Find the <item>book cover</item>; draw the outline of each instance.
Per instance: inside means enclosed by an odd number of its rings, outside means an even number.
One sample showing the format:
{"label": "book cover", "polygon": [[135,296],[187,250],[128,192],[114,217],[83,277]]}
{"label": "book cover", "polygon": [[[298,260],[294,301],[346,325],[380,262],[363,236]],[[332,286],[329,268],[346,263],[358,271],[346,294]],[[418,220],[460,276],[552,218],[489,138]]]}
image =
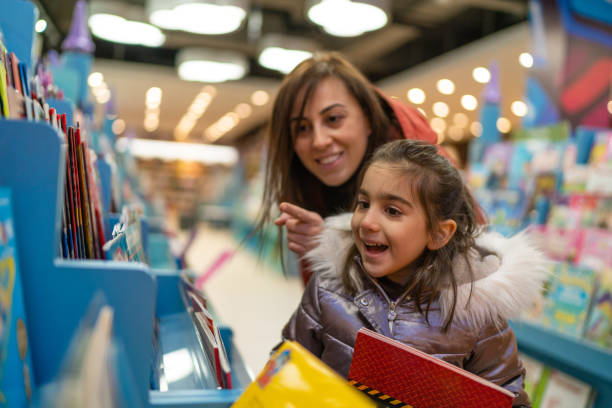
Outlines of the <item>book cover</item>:
{"label": "book cover", "polygon": [[529,397],[533,407],[536,407],[539,400],[540,400],[543,389],[544,381],[543,377],[546,367],[544,364],[537,360],[527,356],[525,354],[519,353],[519,357],[525,368],[526,372],[524,380],[524,388]]}
{"label": "book cover", "polygon": [[587,323],[585,333],[585,338],[605,348],[612,349],[612,266],[601,270],[600,282],[593,300],[592,310]]}
{"label": "book cover", "polygon": [[541,399],[538,406],[540,408],[584,408],[591,407],[594,399],[595,393],[591,386],[575,378],[556,370],[546,368],[542,379],[543,383],[543,389]]}
{"label": "book cover", "polygon": [[121,233],[104,244],[103,249],[105,255],[105,259],[109,260],[122,261],[128,261],[129,257],[126,240],[125,238],[125,234]]}
{"label": "book cover", "polygon": [[358,332],[348,378],[379,391],[415,408],[458,407],[511,407],[515,396],[509,391],[478,376],[402,343],[362,327]]}
{"label": "book cover", "polygon": [[577,337],[582,337],[595,285],[596,274],[592,269],[573,265],[566,262],[559,262],[552,266],[553,273],[548,290],[545,296],[541,320],[542,325],[566,334]]}
{"label": "book cover", "polygon": [[612,267],[612,232],[604,229],[592,228],[588,228],[584,230],[583,241],[576,258],[575,263],[598,271],[603,269]]}
{"label": "book cover", "polygon": [[0,187],[0,407],[22,407],[31,406],[33,389],[33,373],[27,333],[27,322],[24,305],[24,301],[13,224],[10,190]]}
{"label": "book cover", "polygon": [[288,407],[299,408],[326,407],[345,408],[376,408],[376,404],[354,388],[335,372],[297,342],[285,341],[277,350],[257,377],[245,390],[232,406],[234,408],[284,408]]}

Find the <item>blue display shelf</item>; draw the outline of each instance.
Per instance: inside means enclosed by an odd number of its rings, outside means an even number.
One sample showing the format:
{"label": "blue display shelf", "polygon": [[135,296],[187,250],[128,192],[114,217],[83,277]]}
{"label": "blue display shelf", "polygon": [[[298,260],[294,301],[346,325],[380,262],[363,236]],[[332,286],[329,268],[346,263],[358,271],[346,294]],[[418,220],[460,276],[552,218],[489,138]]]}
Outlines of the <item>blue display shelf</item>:
{"label": "blue display shelf", "polygon": [[[151,406],[185,408],[190,407],[225,408],[230,407],[252,380],[252,375],[246,368],[239,351],[234,347],[231,339],[232,331],[227,326],[220,329],[230,362],[232,370],[232,381],[234,388],[230,390],[206,389],[193,389],[194,385],[210,386],[210,381],[207,381],[207,374],[197,372],[197,367],[192,368],[188,364],[188,370],[181,373],[181,378],[168,386],[168,391],[150,390],[150,400]],[[198,342],[191,318],[186,310],[179,292],[180,274],[175,270],[169,270],[153,269],[159,284],[156,311],[156,315],[159,319],[162,353],[166,355],[178,351],[188,351],[193,354],[197,351],[198,347],[192,346]]]}
{"label": "blue display shelf", "polygon": [[34,41],[35,34],[34,27],[39,15],[37,8],[30,2],[22,0],[2,0],[0,16],[0,26],[5,38],[5,46],[8,51],[13,51],[21,62],[25,62],[29,70],[33,70],[32,59],[32,48]]}
{"label": "blue display shelf", "polygon": [[116,337],[127,351],[127,366],[133,376],[142,401],[147,401],[156,289],[155,276],[143,264],[60,259],[59,242],[65,171],[66,151],[60,133],[47,124],[22,121],[2,120],[0,124],[0,185],[10,187],[13,195],[14,223],[19,253],[28,326],[28,334],[33,360],[35,386],[40,387],[55,378],[71,340],[91,300],[98,291],[104,292],[107,303],[115,310],[114,331]]}
{"label": "blue display shelf", "polygon": [[[178,271],[151,270],[145,264],[94,260],[69,260],[60,258],[60,242],[61,215],[64,194],[66,149],[59,132],[47,124],[22,121],[0,120],[0,185],[10,187],[13,196],[14,224],[20,261],[28,327],[28,334],[32,355],[35,387],[41,389],[58,375],[63,358],[85,312],[96,293],[103,292],[108,305],[114,309],[114,336],[124,350],[125,361],[120,361],[120,370],[132,376],[135,391],[143,406],[184,407],[229,407],[249,382],[250,378],[238,353],[230,344],[236,390],[174,390],[170,392],[150,391],[150,383],[153,349],[153,325],[155,316],[161,317],[172,314],[188,316],[179,294]],[[190,348],[188,335],[195,336],[193,324],[183,318],[181,332],[185,333],[185,346]]]}
{"label": "blue display shelf", "polygon": [[581,339],[571,337],[540,326],[521,321],[511,323],[518,342],[519,350],[546,364],[593,386],[598,391],[594,404],[594,408],[607,408],[612,407],[612,351],[605,349]]}

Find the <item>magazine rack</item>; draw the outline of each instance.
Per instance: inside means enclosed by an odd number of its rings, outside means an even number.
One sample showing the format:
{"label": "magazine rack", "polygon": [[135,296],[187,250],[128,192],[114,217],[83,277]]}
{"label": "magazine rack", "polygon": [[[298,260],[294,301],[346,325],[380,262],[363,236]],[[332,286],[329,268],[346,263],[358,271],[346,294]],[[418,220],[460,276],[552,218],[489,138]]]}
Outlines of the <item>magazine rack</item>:
{"label": "magazine rack", "polygon": [[[144,406],[186,407],[195,405],[209,407],[228,407],[250,381],[236,349],[232,351],[236,390],[198,390],[166,393],[150,391],[153,325],[157,304],[157,314],[186,313],[178,292],[178,271],[152,271],[145,264],[109,261],[60,259],[60,244],[61,212],[64,194],[66,148],[58,131],[47,124],[16,120],[0,120],[0,184],[12,189],[14,218],[28,324],[28,335],[32,353],[35,385],[40,388],[55,378],[71,340],[94,294],[103,292],[107,302],[115,311],[114,334],[125,350],[126,361],[120,361],[124,369],[131,373],[136,391]],[[187,334],[195,335],[192,326],[184,328]]]}
{"label": "magazine rack", "polygon": [[612,351],[601,348],[582,339],[575,338],[535,325],[521,321],[519,322],[512,322],[511,326],[516,336],[519,350],[550,366],[591,385],[596,391],[596,396],[593,408],[604,408],[612,406]]}

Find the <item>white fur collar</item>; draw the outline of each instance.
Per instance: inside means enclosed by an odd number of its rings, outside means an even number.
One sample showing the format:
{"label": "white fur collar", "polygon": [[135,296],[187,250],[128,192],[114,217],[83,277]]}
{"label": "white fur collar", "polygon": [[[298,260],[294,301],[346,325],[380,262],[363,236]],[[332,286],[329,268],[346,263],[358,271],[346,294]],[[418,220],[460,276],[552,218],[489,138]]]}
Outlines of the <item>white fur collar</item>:
{"label": "white fur collar", "polygon": [[[530,308],[535,300],[541,295],[542,286],[548,275],[548,262],[542,252],[537,249],[529,235],[522,232],[508,239],[496,233],[481,234],[476,240],[478,245],[495,253],[500,256],[488,256],[481,260],[476,257],[469,257],[475,277],[473,288],[465,274],[465,262],[456,261],[453,268],[458,283],[455,319],[471,325],[480,326],[488,322],[518,317],[524,310]],[[325,219],[326,228],[318,238],[319,245],[305,256],[314,272],[330,274],[340,277],[347,253],[353,242],[350,229],[351,212]],[[442,290],[439,301],[442,317],[447,317],[452,305],[452,289]],[[363,288],[363,282],[357,271],[352,271],[351,278],[357,288]]]}

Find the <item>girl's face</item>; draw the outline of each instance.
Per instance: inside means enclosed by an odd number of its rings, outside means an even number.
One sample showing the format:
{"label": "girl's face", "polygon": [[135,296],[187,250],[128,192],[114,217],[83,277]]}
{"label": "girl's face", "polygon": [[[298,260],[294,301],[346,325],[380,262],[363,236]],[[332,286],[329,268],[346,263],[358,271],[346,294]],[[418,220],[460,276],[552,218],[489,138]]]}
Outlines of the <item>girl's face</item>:
{"label": "girl's face", "polygon": [[350,93],[341,79],[332,76],[322,79],[317,85],[306,104],[304,109],[303,116],[300,116],[304,90],[298,96],[292,109],[290,126],[292,130],[293,146],[296,153],[304,166],[323,183],[329,186],[338,186],[343,184],[355,173],[365,154],[371,129],[368,120],[355,97]]}
{"label": "girl's face", "polygon": [[361,257],[365,271],[374,278],[387,277],[397,283],[405,284],[414,270],[415,262],[431,243],[425,212],[416,196],[413,196],[410,179],[399,170],[386,163],[373,163],[366,172],[358,194],[358,202],[352,218],[351,224],[354,240]]}

